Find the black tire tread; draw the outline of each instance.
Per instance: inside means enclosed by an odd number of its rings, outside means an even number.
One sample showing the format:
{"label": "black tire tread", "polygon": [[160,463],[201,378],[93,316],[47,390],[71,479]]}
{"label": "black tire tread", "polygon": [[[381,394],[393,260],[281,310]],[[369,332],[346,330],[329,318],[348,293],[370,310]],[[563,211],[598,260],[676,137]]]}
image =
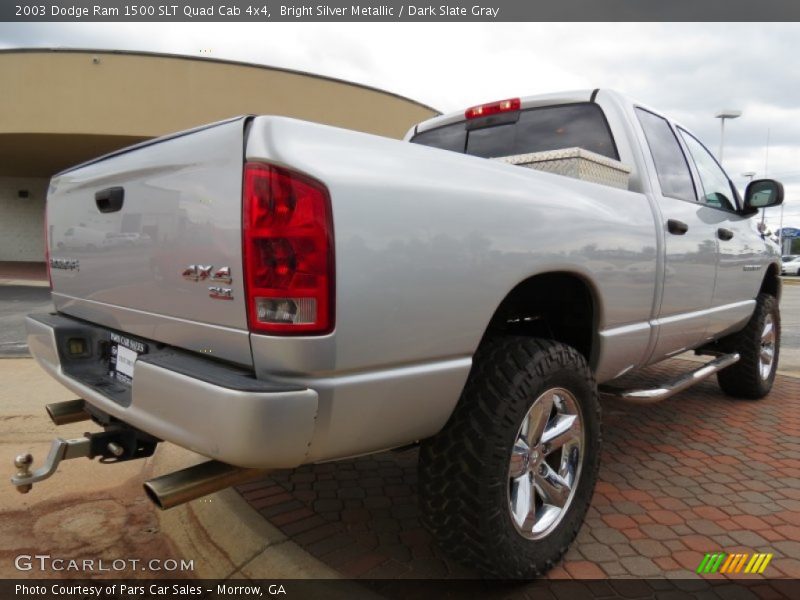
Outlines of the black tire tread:
{"label": "black tire tread", "polygon": [[[772,388],[780,352],[780,315],[777,298],[769,294],[761,293],[757,298],[754,312],[747,324],[742,330],[722,340],[719,345],[729,352],[738,352],[741,360],[716,374],[718,382],[723,392],[732,397],[755,400],[765,397]],[[764,319],[768,314],[772,315],[777,338],[773,370],[771,375],[766,381],[761,379],[759,371],[759,348]]]}
{"label": "black tire tread", "polygon": [[[493,505],[488,499],[490,488],[501,484],[487,476],[486,457],[502,460],[506,450],[493,443],[487,424],[517,429],[518,424],[511,414],[509,392],[522,401],[521,384],[526,380],[540,380],[552,371],[566,368],[580,374],[594,396],[590,408],[596,421],[598,451],[600,440],[600,410],[593,375],[584,358],[575,349],[557,342],[534,338],[506,336],[484,342],[476,355],[472,369],[460,401],[443,431],[421,444],[419,470],[419,491],[423,523],[447,553],[463,564],[491,577],[512,578],[528,578],[540,576],[557,564],[577,534],[588,506],[588,501],[566,537],[566,542],[551,550],[538,562],[530,563],[514,553],[503,552],[504,545],[499,536],[509,535],[499,524],[502,506]],[[583,469],[588,470],[591,483],[584,492],[591,496],[599,467],[599,452],[586,456]]]}

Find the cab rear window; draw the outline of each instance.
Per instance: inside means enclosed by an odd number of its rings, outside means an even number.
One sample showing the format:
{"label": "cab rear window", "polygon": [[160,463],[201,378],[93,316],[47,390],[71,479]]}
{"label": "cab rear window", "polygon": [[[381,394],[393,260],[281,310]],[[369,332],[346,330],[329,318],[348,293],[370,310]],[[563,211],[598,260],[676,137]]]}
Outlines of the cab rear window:
{"label": "cab rear window", "polygon": [[474,121],[464,121],[423,132],[413,137],[410,142],[487,158],[579,147],[618,160],[619,156],[606,120],[599,106],[592,102],[521,110],[516,121],[476,128]]}

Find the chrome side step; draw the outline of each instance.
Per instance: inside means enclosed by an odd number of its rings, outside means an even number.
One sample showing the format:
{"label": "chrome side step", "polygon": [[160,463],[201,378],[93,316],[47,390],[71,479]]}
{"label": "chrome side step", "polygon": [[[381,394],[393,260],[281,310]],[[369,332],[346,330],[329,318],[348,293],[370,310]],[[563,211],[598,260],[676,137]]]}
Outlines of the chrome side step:
{"label": "chrome side step", "polygon": [[655,388],[645,389],[623,389],[613,386],[599,386],[599,392],[617,399],[636,404],[653,404],[666,399],[700,382],[717,372],[737,362],[740,358],[739,353],[723,354],[698,369],[683,375],[672,381]]}

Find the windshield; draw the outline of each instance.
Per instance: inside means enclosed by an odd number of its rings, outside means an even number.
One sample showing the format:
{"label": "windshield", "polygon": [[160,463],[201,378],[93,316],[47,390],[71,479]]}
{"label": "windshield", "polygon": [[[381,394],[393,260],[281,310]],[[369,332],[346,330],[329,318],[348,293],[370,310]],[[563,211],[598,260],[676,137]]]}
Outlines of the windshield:
{"label": "windshield", "polygon": [[462,121],[420,133],[412,138],[410,142],[487,158],[507,156],[578,147],[618,160],[619,156],[603,112],[598,105],[591,103],[574,104],[528,109],[509,115],[511,122],[481,126],[489,120]]}

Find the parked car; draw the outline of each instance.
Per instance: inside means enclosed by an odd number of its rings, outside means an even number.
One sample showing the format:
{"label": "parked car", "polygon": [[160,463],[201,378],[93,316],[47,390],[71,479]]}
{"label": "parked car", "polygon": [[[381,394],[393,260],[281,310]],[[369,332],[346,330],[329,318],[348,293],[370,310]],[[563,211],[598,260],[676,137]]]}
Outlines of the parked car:
{"label": "parked car", "polygon": [[790,260],[784,260],[781,264],[781,275],[800,275],[800,256],[795,256],[790,258]]}
{"label": "parked car", "polygon": [[[419,490],[424,523],[448,554],[490,576],[524,578],[540,575],[557,563],[581,528],[597,477],[601,450],[600,391],[640,405],[662,400],[715,372],[725,394],[757,401],[773,387],[780,349],[780,255],[776,245],[758,233],[754,218],[760,208],[781,204],[784,190],[776,180],[753,180],[741,199],[726,173],[698,138],[660,112],[611,91],[593,90],[493,102],[419,123],[402,142],[277,116],[241,117],[140,144],[60,173],[51,181],[47,221],[66,229],[91,212],[118,226],[127,213],[158,209],[158,242],[129,248],[123,270],[113,256],[96,256],[85,265],[66,248],[49,247],[55,313],[27,317],[29,348],[43,368],[80,398],[48,407],[55,423],[92,419],[104,429],[81,440],[57,441],[44,469],[31,473],[31,456],[20,456],[14,484],[23,491],[52,473],[62,458],[97,456],[120,461],[148,456],[162,439],[190,449],[214,460],[146,483],[147,494],[163,509],[222,488],[266,470],[341,459],[419,443]],[[613,387],[615,379],[689,349],[712,356],[700,369],[645,390]],[[608,184],[580,180],[589,172]],[[161,250],[184,261],[176,267]],[[573,177],[536,170],[572,171]]]}

